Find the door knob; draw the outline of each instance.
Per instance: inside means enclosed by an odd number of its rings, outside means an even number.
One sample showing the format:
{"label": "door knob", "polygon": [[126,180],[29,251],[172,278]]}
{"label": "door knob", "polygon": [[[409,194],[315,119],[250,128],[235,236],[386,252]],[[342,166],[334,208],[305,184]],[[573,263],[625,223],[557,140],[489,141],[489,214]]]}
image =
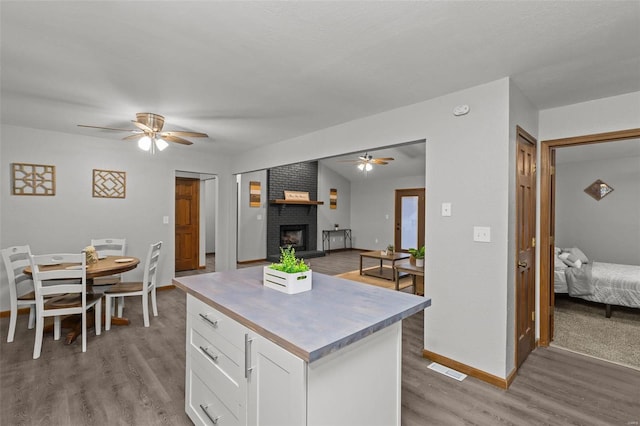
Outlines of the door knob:
{"label": "door knob", "polygon": [[526,268],[528,265],[529,264],[525,261],[519,261],[518,264],[519,268],[520,267]]}

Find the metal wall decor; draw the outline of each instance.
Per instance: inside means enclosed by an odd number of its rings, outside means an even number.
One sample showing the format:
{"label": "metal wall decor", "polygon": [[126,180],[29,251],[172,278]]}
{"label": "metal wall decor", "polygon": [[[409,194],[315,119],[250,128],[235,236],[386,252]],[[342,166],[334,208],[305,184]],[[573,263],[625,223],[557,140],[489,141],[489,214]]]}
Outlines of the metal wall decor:
{"label": "metal wall decor", "polygon": [[46,165],[23,163],[12,163],[12,191],[13,195],[27,195],[50,196],[54,196],[56,187],[55,182],[55,166],[51,165]]}
{"label": "metal wall decor", "polygon": [[585,192],[596,200],[599,201],[606,196],[611,193],[614,189],[610,186],[604,182],[602,180],[598,179],[586,188],[585,187],[584,192]]}
{"label": "metal wall decor", "polygon": [[93,197],[102,198],[126,198],[126,172],[120,171],[107,170],[93,169]]}
{"label": "metal wall decor", "polygon": [[330,209],[337,209],[337,189],[333,188],[331,188],[330,191]]}
{"label": "metal wall decor", "polygon": [[249,199],[249,203],[250,207],[261,207],[261,182],[257,181],[250,181],[249,184],[250,188]]}

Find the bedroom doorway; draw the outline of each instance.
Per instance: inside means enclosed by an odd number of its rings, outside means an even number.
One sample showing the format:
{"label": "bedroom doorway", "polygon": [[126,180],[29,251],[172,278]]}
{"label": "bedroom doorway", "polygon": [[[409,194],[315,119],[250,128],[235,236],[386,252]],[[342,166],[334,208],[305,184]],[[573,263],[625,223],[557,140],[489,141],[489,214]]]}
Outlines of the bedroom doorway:
{"label": "bedroom doorway", "polygon": [[554,327],[554,316],[555,294],[553,290],[554,274],[555,218],[555,152],[556,148],[617,141],[640,138],[640,128],[617,131],[544,141],[541,144],[540,168],[541,172],[540,183],[540,304],[539,308],[540,316],[540,333],[539,346],[548,346],[553,339]]}

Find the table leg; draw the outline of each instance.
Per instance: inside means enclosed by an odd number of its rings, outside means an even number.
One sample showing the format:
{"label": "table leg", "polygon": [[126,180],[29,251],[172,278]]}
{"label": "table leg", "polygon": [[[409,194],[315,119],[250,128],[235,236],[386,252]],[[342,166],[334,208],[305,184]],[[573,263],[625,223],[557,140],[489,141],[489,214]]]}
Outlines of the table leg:
{"label": "table leg", "polygon": [[398,291],[399,289],[399,272],[394,266],[395,284],[395,290]]}
{"label": "table leg", "polygon": [[363,256],[360,256],[360,275],[363,275]]}

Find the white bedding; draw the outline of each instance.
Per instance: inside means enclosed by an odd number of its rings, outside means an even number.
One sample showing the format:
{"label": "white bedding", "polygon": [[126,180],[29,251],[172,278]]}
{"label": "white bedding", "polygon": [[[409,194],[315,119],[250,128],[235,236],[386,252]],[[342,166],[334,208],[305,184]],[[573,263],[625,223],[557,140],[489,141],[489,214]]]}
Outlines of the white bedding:
{"label": "white bedding", "polygon": [[[592,294],[579,296],[581,299],[607,304],[640,308],[640,266],[615,264],[598,262],[594,262],[591,271],[592,275],[591,280],[593,286],[593,290]],[[554,275],[554,289],[556,293],[568,293],[567,281],[564,268],[555,268]]]}

